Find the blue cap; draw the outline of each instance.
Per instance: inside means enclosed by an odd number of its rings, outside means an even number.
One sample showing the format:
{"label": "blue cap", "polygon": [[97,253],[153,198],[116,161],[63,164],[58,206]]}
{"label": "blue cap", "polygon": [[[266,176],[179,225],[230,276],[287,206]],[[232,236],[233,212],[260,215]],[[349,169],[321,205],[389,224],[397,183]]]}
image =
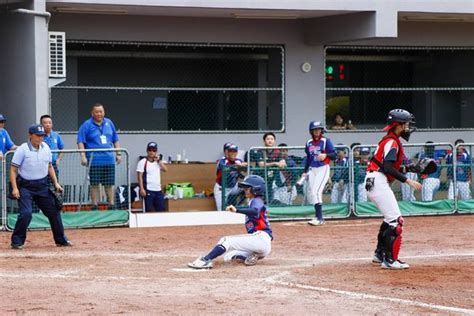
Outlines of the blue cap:
{"label": "blue cap", "polygon": [[158,144],[155,142],[149,142],[147,146],[147,150],[152,149],[153,149],[157,150],[158,148]]}
{"label": "blue cap", "polygon": [[315,129],[321,129],[322,132],[326,132],[326,129],[323,123],[319,121],[313,121],[309,123],[309,130],[310,132]]}
{"label": "blue cap", "polygon": [[234,144],[231,144],[227,149],[228,151],[237,152],[238,150],[238,146]]}
{"label": "blue cap", "polygon": [[224,144],[223,149],[224,151],[229,149],[229,147],[233,145],[231,142],[228,142]]}
{"label": "blue cap", "polygon": [[6,121],[6,118],[2,115],[4,114],[0,114],[0,123],[2,121]]}
{"label": "blue cap", "polygon": [[362,147],[360,150],[360,154],[365,155],[369,155],[370,153],[370,149],[367,147]]}
{"label": "blue cap", "polygon": [[44,136],[45,134],[43,126],[38,124],[34,124],[30,126],[28,131],[30,135],[31,134],[34,134],[40,136]]}

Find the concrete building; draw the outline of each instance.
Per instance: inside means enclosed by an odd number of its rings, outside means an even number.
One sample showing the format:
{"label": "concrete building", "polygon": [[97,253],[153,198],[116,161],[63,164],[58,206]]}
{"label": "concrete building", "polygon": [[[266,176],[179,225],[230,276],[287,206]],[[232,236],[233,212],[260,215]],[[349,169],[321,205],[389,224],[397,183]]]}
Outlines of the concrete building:
{"label": "concrete building", "polygon": [[[114,0],[50,0],[20,1],[0,0],[0,67],[3,79],[0,83],[0,112],[7,116],[9,130],[16,143],[24,142],[26,127],[45,113],[52,113],[58,130],[63,133],[68,148],[75,148],[75,128],[87,118],[91,102],[102,102],[120,130],[121,144],[132,153],[132,161],[143,152],[147,141],[157,140],[164,155],[184,154],[190,160],[213,161],[221,155],[222,144],[230,140],[243,148],[261,145],[263,131],[274,131],[279,141],[292,145],[303,145],[308,136],[307,127],[310,120],[328,121],[326,100],[335,95],[365,92],[364,96],[352,97],[349,113],[358,127],[356,131],[337,131],[329,134],[334,142],[349,144],[353,142],[374,143],[379,137],[385,109],[395,98],[388,93],[383,99],[374,98],[374,93],[398,91],[411,94],[394,106],[409,102],[423,128],[412,136],[413,142],[453,142],[456,138],[474,141],[474,98],[472,91],[474,84],[470,71],[474,63],[474,2],[467,0],[452,1],[418,0],[254,1]],[[376,61],[409,61],[409,79],[399,79],[408,86],[389,80],[369,85],[357,86],[357,80],[339,84],[328,83],[325,66],[332,61],[350,67],[351,78],[356,78],[357,62]],[[64,32],[66,37],[67,81],[55,86],[60,80],[49,78],[48,32]],[[376,69],[377,76],[386,71],[387,78],[393,76],[392,70]],[[377,113],[372,119],[360,113]],[[422,51],[435,52],[423,56]],[[159,62],[168,59],[167,65]]]}

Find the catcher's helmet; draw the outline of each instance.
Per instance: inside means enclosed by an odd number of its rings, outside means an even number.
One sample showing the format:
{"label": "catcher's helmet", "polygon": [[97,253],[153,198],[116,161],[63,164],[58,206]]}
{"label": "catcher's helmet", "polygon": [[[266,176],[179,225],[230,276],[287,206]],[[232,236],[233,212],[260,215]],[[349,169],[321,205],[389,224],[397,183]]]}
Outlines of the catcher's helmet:
{"label": "catcher's helmet", "polygon": [[248,176],[241,182],[237,185],[241,188],[251,188],[251,191],[254,195],[259,196],[263,196],[265,193],[266,188],[264,179],[261,177],[257,175],[251,175],[249,176]]}
{"label": "catcher's helmet", "polygon": [[309,132],[311,133],[312,130],[317,129],[321,129],[322,132],[325,132],[326,130],[325,126],[319,121],[311,121],[309,124]]}
{"label": "catcher's helmet", "polygon": [[415,125],[416,121],[415,120],[415,116],[411,113],[405,110],[401,109],[393,109],[388,113],[387,120],[387,124],[383,130],[388,131],[394,127],[401,124],[410,123],[410,127],[408,131],[403,131],[400,136],[408,141],[410,137],[410,134],[416,130]]}

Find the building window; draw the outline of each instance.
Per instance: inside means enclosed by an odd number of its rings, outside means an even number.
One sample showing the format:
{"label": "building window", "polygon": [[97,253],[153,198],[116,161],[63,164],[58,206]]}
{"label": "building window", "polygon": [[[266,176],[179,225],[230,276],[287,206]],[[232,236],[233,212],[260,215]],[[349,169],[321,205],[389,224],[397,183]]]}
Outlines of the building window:
{"label": "building window", "polygon": [[474,48],[432,47],[340,47],[326,47],[326,119],[330,127],[336,113],[340,113],[358,129],[367,130],[378,129],[384,125],[388,110],[395,108],[402,108],[415,113],[418,128],[431,129],[474,128],[474,123],[470,118],[474,113],[474,78],[470,71],[474,66]]}
{"label": "building window", "polygon": [[90,107],[97,102],[104,104],[107,117],[111,118],[121,132],[223,132],[246,132],[279,131],[284,130],[284,47],[280,45],[241,45],[115,42],[67,41],[67,81],[51,89],[51,109],[55,119],[55,128],[64,132],[75,132],[81,123],[90,116]]}

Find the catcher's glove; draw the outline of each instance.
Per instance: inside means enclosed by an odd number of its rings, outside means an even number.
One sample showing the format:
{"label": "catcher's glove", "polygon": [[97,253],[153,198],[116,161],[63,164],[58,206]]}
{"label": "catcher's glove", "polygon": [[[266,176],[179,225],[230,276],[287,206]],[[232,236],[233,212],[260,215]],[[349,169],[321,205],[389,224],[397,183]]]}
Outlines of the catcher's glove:
{"label": "catcher's glove", "polygon": [[434,159],[428,158],[423,158],[418,161],[417,164],[420,168],[421,171],[419,172],[422,174],[431,174],[437,171],[437,165]]}
{"label": "catcher's glove", "polygon": [[421,174],[425,174],[425,175],[433,173],[437,171],[437,165],[434,159],[428,158],[424,158],[419,160],[416,164],[413,164],[406,166],[406,172],[412,172]]}

